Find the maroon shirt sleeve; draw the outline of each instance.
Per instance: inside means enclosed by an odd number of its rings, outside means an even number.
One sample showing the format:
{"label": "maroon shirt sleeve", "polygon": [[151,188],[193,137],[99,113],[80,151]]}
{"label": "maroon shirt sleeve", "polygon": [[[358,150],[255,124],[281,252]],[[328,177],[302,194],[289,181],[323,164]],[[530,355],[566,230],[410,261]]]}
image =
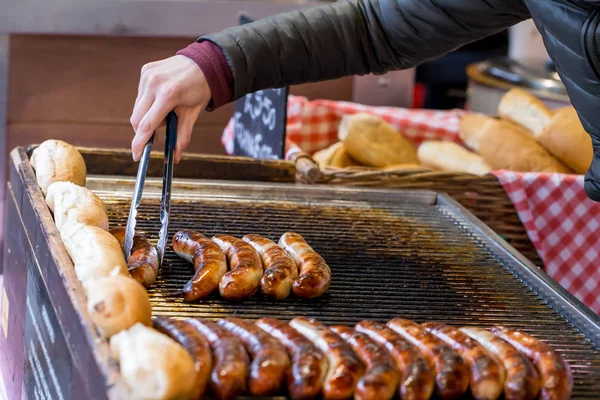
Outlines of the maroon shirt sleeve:
{"label": "maroon shirt sleeve", "polygon": [[204,74],[208,85],[211,91],[212,98],[206,109],[208,112],[214,110],[230,102],[232,98],[233,78],[231,70],[221,49],[216,45],[208,41],[204,41],[199,43],[196,42],[177,52],[178,55],[183,55],[191,59],[197,64]]}

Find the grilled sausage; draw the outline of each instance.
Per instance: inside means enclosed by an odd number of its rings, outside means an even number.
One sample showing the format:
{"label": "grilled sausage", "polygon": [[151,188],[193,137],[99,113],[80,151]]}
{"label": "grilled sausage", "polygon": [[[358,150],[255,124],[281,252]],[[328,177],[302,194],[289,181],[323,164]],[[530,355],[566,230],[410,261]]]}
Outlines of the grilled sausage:
{"label": "grilled sausage", "polygon": [[227,235],[216,235],[212,239],[221,249],[226,254],[230,267],[230,271],[225,274],[221,280],[219,287],[220,293],[222,297],[228,300],[241,300],[253,294],[258,290],[263,272],[262,264],[259,256],[253,247],[249,244],[240,239]]}
{"label": "grilled sausage", "polygon": [[355,396],[355,400],[385,400],[390,399],[394,396],[399,380],[399,373],[395,366],[393,361],[385,349],[379,345],[365,334],[356,331],[352,328],[344,326],[335,326],[330,328],[346,341],[351,347],[355,353],[366,367],[365,375],[359,379],[356,387]]}
{"label": "grilled sausage", "polygon": [[288,391],[292,399],[296,400],[305,399],[311,399],[317,397],[321,391],[322,386],[327,370],[327,361],[323,353],[309,340],[303,336],[285,322],[271,318],[261,318],[256,323],[256,325],[279,341],[288,351],[291,356],[291,368],[288,375],[287,382]]}
{"label": "grilled sausage", "polygon": [[356,385],[364,370],[362,365],[351,348],[342,338],[327,327],[313,319],[302,317],[297,317],[290,321],[290,326],[308,339],[325,354],[329,361],[328,369],[323,386],[323,394],[325,399],[348,399],[354,394]]}
{"label": "grilled sausage", "polygon": [[252,357],[249,382],[250,393],[255,396],[267,396],[275,394],[281,387],[285,379],[290,364],[288,355],[284,347],[274,338],[259,328],[254,323],[238,318],[228,318],[217,321],[219,325],[241,340],[248,352]]}
{"label": "grilled sausage", "polygon": [[206,297],[216,290],[221,279],[227,271],[227,265],[225,255],[215,243],[199,233],[191,230],[183,230],[178,232],[173,236],[172,245],[173,250],[183,259],[193,264],[195,273],[191,279],[183,288],[184,300],[190,302]]}
{"label": "grilled sausage", "polygon": [[187,350],[193,359],[196,373],[191,398],[195,400],[203,398],[212,370],[212,354],[208,342],[199,332],[189,325],[182,321],[160,317],[153,318],[153,325],[155,329],[175,340]]}
{"label": "grilled sausage", "polygon": [[330,268],[322,257],[306,242],[302,236],[296,233],[288,232],[281,236],[279,242],[279,246],[283,247],[296,263],[299,267],[300,273],[293,285],[293,291],[296,296],[306,298],[313,298],[318,297],[328,290],[331,280],[331,272]]}
{"label": "grilled sausage", "polygon": [[568,399],[571,394],[573,383],[572,373],[567,363],[545,343],[529,335],[504,327],[493,327],[492,332],[509,343],[529,358],[537,368],[542,378],[541,400],[559,400]]}
{"label": "grilled sausage", "polygon": [[385,347],[395,361],[397,368],[401,373],[400,384],[400,396],[402,400],[426,400],[430,398],[433,392],[434,386],[434,375],[428,361],[421,353],[418,349],[404,339],[397,333],[389,328],[384,324],[366,320],[358,323],[355,328],[358,331],[366,334],[379,344]]}
{"label": "grilled sausage", "polygon": [[185,320],[185,323],[190,325],[207,339],[209,343],[214,357],[213,364],[213,368],[209,386],[212,393],[218,400],[228,400],[232,399],[246,391],[247,387],[246,381],[248,376],[249,366],[249,358],[247,352],[237,338],[214,322],[194,318]]}
{"label": "grilled sausage", "polygon": [[[156,280],[159,270],[159,262],[157,250],[143,234],[134,234],[133,243],[130,258],[127,264],[130,275],[138,282],[148,289]],[[111,229],[110,232],[119,242],[122,248],[124,245],[124,241],[126,228],[122,227]]]}
{"label": "grilled sausage", "polygon": [[387,326],[398,333],[404,338],[417,347],[428,357],[435,370],[436,376],[436,390],[442,399],[455,399],[462,395],[467,391],[469,384],[469,370],[467,365],[460,355],[451,348],[421,326],[411,321],[403,319],[397,318],[388,322]]}
{"label": "grilled sausage", "polygon": [[506,373],[506,378],[504,386],[505,400],[532,400],[537,398],[541,387],[538,372],[529,359],[508,343],[496,336],[491,332],[485,329],[477,328],[461,328],[461,331],[478,342],[503,363]]}
{"label": "grilled sausage", "polygon": [[288,297],[291,291],[294,281],[298,276],[298,268],[296,264],[289,254],[274,242],[267,238],[254,234],[243,236],[242,240],[252,245],[259,255],[263,264],[265,270],[261,280],[261,290],[268,296],[278,299],[282,299]]}
{"label": "grilled sausage", "polygon": [[489,354],[485,348],[458,329],[442,323],[432,322],[427,322],[421,325],[462,355],[469,365],[471,373],[470,382],[471,393],[476,400],[496,400],[502,395],[505,378],[505,373],[503,365]]}

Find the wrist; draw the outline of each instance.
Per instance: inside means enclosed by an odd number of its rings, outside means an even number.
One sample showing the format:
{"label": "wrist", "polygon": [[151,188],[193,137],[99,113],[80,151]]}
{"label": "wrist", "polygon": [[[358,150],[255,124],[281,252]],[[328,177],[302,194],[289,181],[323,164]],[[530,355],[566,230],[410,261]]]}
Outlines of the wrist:
{"label": "wrist", "polygon": [[206,109],[210,111],[214,110],[231,101],[232,93],[233,80],[230,68],[221,49],[216,45],[208,41],[204,41],[199,43],[194,43],[177,52],[178,55],[182,55],[188,57],[196,63],[203,73],[212,97]]}

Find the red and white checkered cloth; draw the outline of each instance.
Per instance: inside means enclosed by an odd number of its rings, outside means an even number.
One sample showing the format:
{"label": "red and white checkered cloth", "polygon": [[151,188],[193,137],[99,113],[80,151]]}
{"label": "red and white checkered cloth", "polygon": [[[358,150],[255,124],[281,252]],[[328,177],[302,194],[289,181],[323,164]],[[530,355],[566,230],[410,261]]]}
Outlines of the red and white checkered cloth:
{"label": "red and white checkered cloth", "polygon": [[[538,173],[519,173],[508,171],[493,171],[495,175],[503,186],[515,206],[532,242],[543,260],[548,274],[595,312],[600,314],[600,268],[598,264],[600,253],[600,241],[597,234],[600,223],[600,203],[595,203],[588,199],[583,188],[583,176],[577,175]],[[440,111],[365,106],[352,103],[323,100],[311,101],[301,97],[289,96],[286,150],[286,158],[301,150],[311,154],[336,142],[339,122],[344,115],[365,112],[380,116],[394,128],[416,144],[426,140],[448,140],[461,143],[458,133],[459,118],[466,113],[462,110]],[[233,131],[231,120],[223,133],[222,141],[229,155],[233,152]]]}

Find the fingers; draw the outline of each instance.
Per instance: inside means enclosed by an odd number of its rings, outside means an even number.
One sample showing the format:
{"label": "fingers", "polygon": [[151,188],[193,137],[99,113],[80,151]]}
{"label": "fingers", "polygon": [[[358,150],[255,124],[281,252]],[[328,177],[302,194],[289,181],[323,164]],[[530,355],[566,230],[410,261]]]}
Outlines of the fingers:
{"label": "fingers", "polygon": [[144,146],[154,132],[161,124],[165,120],[166,116],[173,108],[173,102],[166,96],[161,96],[156,98],[139,123],[136,132],[132,145],[133,157],[135,161],[138,161]]}
{"label": "fingers", "polygon": [[135,104],[134,109],[130,118],[130,123],[137,134],[139,125],[142,119],[146,114],[154,102],[155,98],[152,94],[145,90],[145,95],[143,95],[137,99]]}
{"label": "fingers", "polygon": [[175,109],[175,111],[178,115],[177,142],[175,153],[175,163],[179,163],[184,152],[191,142],[193,127],[197,119],[201,109],[199,106],[192,109]]}

